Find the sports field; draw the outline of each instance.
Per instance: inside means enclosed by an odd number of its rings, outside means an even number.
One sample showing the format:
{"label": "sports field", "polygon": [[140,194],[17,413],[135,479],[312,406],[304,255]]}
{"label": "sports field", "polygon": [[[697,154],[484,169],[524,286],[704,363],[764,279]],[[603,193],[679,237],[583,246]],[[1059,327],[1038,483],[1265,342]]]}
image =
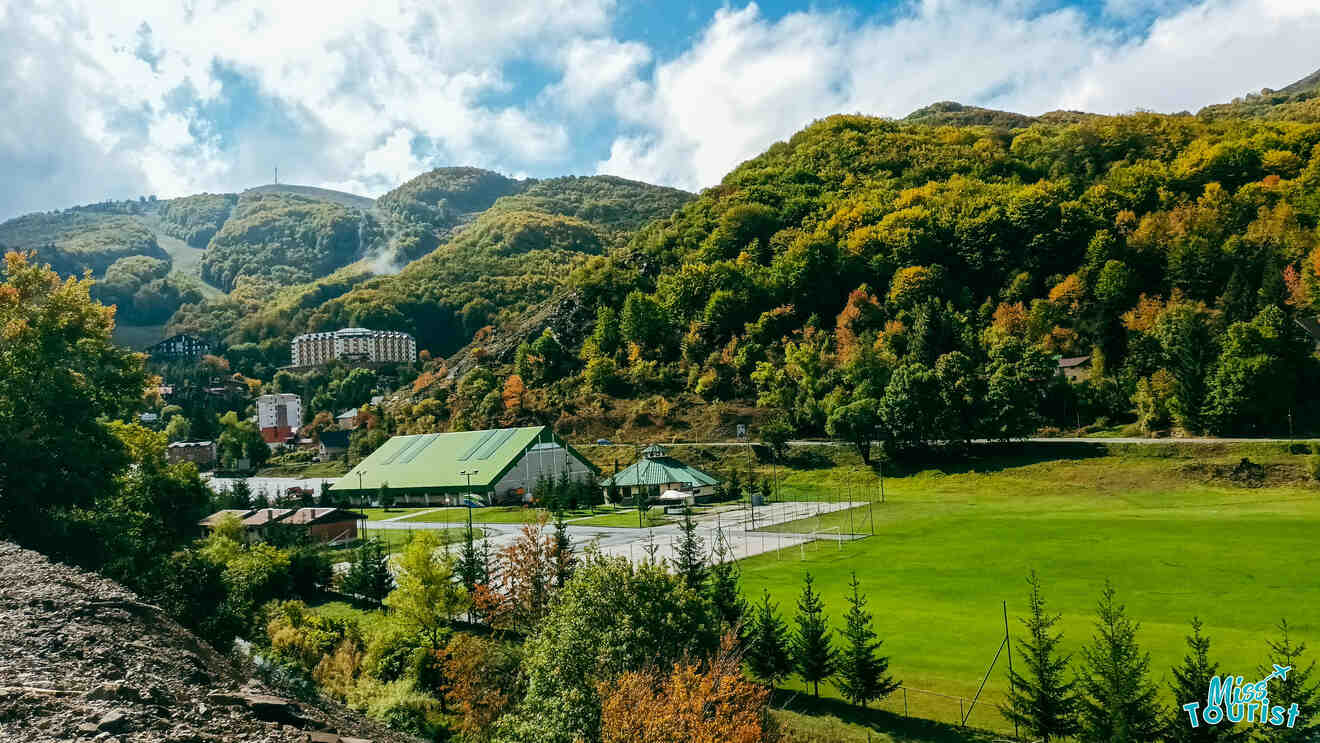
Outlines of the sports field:
{"label": "sports field", "polygon": [[[1004,634],[1001,601],[1007,600],[1011,628],[1020,635],[1017,617],[1026,610],[1025,577],[1033,567],[1041,576],[1051,609],[1062,614],[1066,649],[1074,653],[1091,635],[1093,609],[1106,577],[1112,580],[1131,615],[1142,623],[1138,641],[1151,653],[1154,678],[1169,680],[1169,667],[1181,659],[1189,619],[1199,616],[1213,642],[1212,654],[1224,671],[1251,677],[1266,658],[1266,643],[1280,617],[1287,617],[1296,637],[1312,645],[1311,657],[1320,659],[1320,488],[1301,477],[1286,485],[1247,488],[1207,477],[1188,459],[1112,456],[1058,461],[984,463],[980,471],[926,472],[886,478],[886,504],[874,506],[875,536],[837,546],[816,543],[813,549],[758,556],[742,562],[744,590],[754,600],[767,588],[790,625],[803,573],[810,569],[837,625],[841,621],[849,572],[857,570],[895,674],[908,686],[948,694],[952,699],[910,692],[912,714],[949,721],[959,716],[959,697],[972,697]],[[787,473],[782,490],[800,498],[828,496],[838,485],[872,475],[847,466]],[[1002,659],[969,723],[984,728],[1005,729],[994,705],[1007,687]],[[777,528],[799,532],[849,525],[846,511]],[[869,533],[871,511],[861,506],[852,513],[853,531]],[[901,713],[903,700],[897,695],[883,706]],[[1303,457],[1277,457],[1300,471]]]}

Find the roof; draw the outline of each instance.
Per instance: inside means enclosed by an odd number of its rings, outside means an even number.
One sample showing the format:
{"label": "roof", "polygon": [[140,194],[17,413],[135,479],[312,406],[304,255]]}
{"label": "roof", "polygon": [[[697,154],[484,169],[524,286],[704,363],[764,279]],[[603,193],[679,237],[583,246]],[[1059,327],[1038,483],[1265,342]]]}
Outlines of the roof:
{"label": "roof", "polygon": [[183,448],[206,447],[210,447],[213,442],[208,440],[209,441],[179,441],[168,444],[168,448]]}
{"label": "roof", "polygon": [[521,459],[524,452],[537,450],[567,452],[594,470],[594,466],[560,439],[546,426],[527,427],[401,436],[392,437],[340,479],[331,489],[335,491],[374,491],[385,483],[392,489],[462,493],[468,489],[468,478],[463,472],[471,472],[471,489],[487,490]]}
{"label": "roof", "polygon": [[201,520],[198,524],[209,527],[214,526],[227,515],[232,515],[241,520],[255,512],[253,510],[241,509],[223,509],[212,514]]}
{"label": "roof", "polygon": [[294,509],[264,508],[255,511],[243,519],[243,525],[246,527],[258,527],[281,520],[293,513]]}
{"label": "roof", "polygon": [[1091,361],[1091,355],[1086,355],[1086,356],[1062,358],[1059,359],[1057,363],[1059,368],[1070,368],[1080,366]]}
{"label": "roof", "polygon": [[718,479],[698,469],[688,466],[670,456],[643,458],[611,478],[614,485],[625,487],[641,485],[664,485],[672,483],[690,483],[694,486],[708,486],[718,484]]}
{"label": "roof", "polygon": [[1320,319],[1315,316],[1307,315],[1303,315],[1294,319],[1298,325],[1315,341],[1320,342]]}
{"label": "roof", "polygon": [[324,523],[336,523],[346,521],[362,520],[366,518],[363,514],[356,512],[338,508],[320,507],[322,508],[302,508],[280,521],[284,524],[305,525]]}
{"label": "roof", "polygon": [[341,413],[336,416],[336,419],[339,420],[351,418],[356,418],[358,414],[358,408],[352,408]]}
{"label": "roof", "polygon": [[346,431],[324,431],[319,434],[320,443],[328,448],[342,448],[346,449],[349,445],[350,439],[350,432]]}

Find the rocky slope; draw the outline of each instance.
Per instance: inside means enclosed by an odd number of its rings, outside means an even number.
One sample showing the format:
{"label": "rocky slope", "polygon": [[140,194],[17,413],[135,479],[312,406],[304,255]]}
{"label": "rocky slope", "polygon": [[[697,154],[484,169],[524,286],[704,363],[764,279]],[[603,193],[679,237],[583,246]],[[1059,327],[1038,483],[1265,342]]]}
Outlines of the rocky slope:
{"label": "rocky slope", "polygon": [[0,740],[45,743],[78,741],[164,743],[313,743],[402,743],[415,739],[385,730],[334,704],[300,704],[277,697],[242,676],[233,664],[189,632],[118,584],[57,563],[7,542],[0,542],[0,679]]}

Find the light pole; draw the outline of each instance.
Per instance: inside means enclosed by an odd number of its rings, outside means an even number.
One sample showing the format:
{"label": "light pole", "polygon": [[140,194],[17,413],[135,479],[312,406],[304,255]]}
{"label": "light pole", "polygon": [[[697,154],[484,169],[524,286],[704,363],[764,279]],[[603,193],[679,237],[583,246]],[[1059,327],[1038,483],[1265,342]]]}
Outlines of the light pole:
{"label": "light pole", "polygon": [[472,475],[478,474],[478,470],[466,471],[460,471],[459,474],[466,477],[467,483],[467,495],[466,502],[468,513],[468,529],[470,534],[472,527],[472,504],[471,479]]}
{"label": "light pole", "polygon": [[364,470],[359,470],[358,474],[359,480],[359,498],[361,503],[362,494],[363,490],[363,476],[365,472]]}

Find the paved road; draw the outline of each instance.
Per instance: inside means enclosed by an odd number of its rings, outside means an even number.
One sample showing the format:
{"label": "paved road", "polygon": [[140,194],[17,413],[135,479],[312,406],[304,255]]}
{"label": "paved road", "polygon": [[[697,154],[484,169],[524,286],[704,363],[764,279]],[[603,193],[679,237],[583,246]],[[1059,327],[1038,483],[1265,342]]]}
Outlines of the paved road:
{"label": "paved road", "polygon": [[[848,508],[848,503],[783,502],[758,507],[750,514],[745,507],[723,506],[697,518],[699,535],[710,550],[717,541],[723,541],[732,558],[737,559],[791,547],[798,547],[817,540],[836,542],[850,538],[835,531],[812,532],[810,522],[804,522],[802,533],[750,531],[750,529],[785,523]],[[627,557],[636,563],[648,559],[649,549],[653,544],[657,559],[673,559],[681,531],[677,523],[644,529],[621,527],[579,526],[568,522],[568,532],[579,550],[593,548],[604,554]],[[466,522],[431,522],[391,520],[365,522],[370,529],[414,531],[428,529],[443,529],[466,526]],[[522,528],[521,524],[478,523],[494,551],[515,541]]]}

